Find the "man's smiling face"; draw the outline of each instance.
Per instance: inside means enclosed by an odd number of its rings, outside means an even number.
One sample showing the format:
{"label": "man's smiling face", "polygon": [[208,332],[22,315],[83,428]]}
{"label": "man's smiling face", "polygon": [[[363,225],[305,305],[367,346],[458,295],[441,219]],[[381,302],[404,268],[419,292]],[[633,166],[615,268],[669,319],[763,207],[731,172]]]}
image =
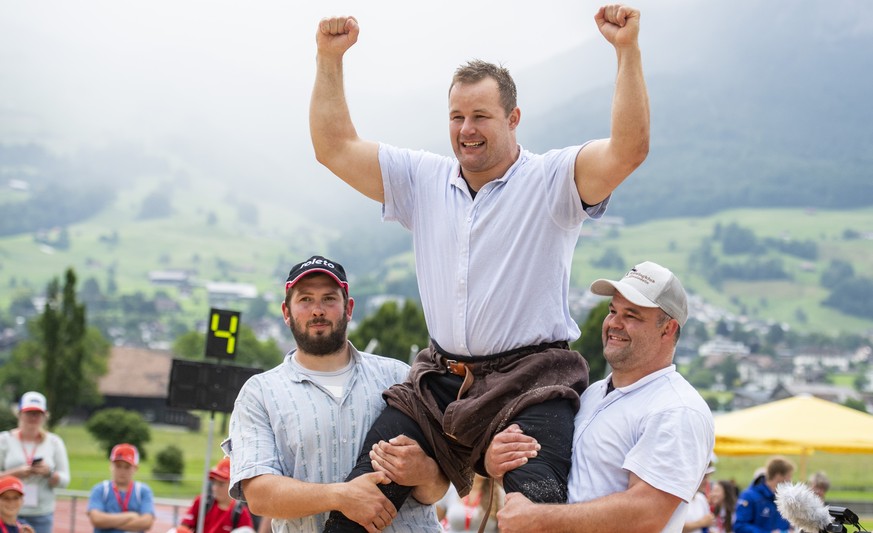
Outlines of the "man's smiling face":
{"label": "man's smiling face", "polygon": [[516,159],[518,154],[515,132],[521,114],[517,107],[508,116],[501,104],[497,82],[490,77],[474,83],[457,83],[451,89],[449,96],[450,135],[454,153],[459,161],[465,178],[481,186],[491,180],[500,178]]}

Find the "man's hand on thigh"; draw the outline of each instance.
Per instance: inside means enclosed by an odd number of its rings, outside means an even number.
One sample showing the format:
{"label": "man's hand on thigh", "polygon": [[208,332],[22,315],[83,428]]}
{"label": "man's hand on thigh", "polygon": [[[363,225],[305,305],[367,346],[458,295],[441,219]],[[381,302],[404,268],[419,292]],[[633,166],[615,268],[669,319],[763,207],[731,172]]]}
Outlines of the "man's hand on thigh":
{"label": "man's hand on thigh", "polygon": [[380,531],[389,525],[397,514],[397,510],[388,498],[387,499],[377,485],[389,483],[387,478],[383,473],[375,472],[365,474],[342,484],[342,502],[338,510],[349,519],[361,525],[370,533]]}
{"label": "man's hand on thigh", "polygon": [[387,441],[380,441],[372,446],[369,455],[375,472],[382,472],[392,481],[400,485],[409,486],[418,486],[429,482],[439,471],[436,462],[425,453],[416,441],[404,435],[400,435]]}
{"label": "man's hand on thigh", "polygon": [[517,424],[512,424],[494,436],[485,454],[485,467],[488,474],[499,482],[506,473],[527,463],[529,459],[536,457],[540,446],[536,439],[525,434]]}

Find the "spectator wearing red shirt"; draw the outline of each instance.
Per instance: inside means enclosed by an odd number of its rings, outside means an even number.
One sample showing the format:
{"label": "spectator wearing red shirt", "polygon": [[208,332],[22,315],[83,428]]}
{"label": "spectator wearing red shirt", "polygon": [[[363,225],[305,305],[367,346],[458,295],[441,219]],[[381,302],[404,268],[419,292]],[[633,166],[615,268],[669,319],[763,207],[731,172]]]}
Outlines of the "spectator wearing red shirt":
{"label": "spectator wearing red shirt", "polygon": [[[230,466],[230,459],[225,456],[209,473],[211,496],[207,499],[206,512],[203,524],[203,533],[228,533],[234,531],[254,533],[254,527],[252,517],[244,503],[232,499],[229,494]],[[196,530],[200,506],[201,496],[197,496],[183,518],[181,524],[175,529],[176,533],[192,533]]]}

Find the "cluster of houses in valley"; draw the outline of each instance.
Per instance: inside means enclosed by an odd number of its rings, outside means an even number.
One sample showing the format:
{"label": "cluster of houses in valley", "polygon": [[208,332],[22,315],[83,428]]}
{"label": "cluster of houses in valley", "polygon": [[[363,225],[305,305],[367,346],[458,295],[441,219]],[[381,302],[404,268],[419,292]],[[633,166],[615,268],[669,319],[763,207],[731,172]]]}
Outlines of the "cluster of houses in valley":
{"label": "cluster of houses in valley", "polygon": [[[805,394],[841,404],[850,401],[858,405],[864,404],[868,413],[873,411],[873,350],[868,346],[863,346],[850,353],[834,354],[808,352],[790,355],[769,356],[749,353],[748,347],[738,343],[726,343],[722,338],[701,346],[701,357],[705,357],[704,367],[717,368],[729,357],[735,361],[739,387],[729,388],[733,394],[732,409],[741,409],[784,398]],[[866,385],[860,390],[853,384],[833,384],[828,382],[828,376],[836,374],[848,375],[855,372]],[[725,383],[717,383],[713,389],[729,390]],[[732,345],[736,345],[736,350],[728,349]],[[719,350],[713,350],[713,346],[721,346]]]}
{"label": "cluster of houses in valley", "polygon": [[[824,376],[832,372],[848,372],[850,368],[866,363],[868,368],[873,367],[873,350],[866,346],[850,354],[832,355],[801,354],[793,357],[781,356],[772,357],[743,353],[708,353],[704,365],[716,366],[728,357],[735,357],[740,386],[732,389],[733,394],[732,409],[741,409],[793,396],[806,394],[842,404],[851,399],[865,404],[868,412],[873,412],[873,395],[869,388],[864,393],[850,386],[829,384],[824,381]],[[167,402],[173,356],[171,351],[119,346],[114,346],[111,351],[107,374],[99,380],[99,389],[104,398],[102,407],[120,407],[140,412],[149,423],[185,426],[194,429],[201,427],[199,418],[184,410],[168,407]],[[867,383],[873,383],[873,371],[868,371]],[[726,390],[722,383],[716,386]]]}
{"label": "cluster of houses in valley", "polygon": [[[772,356],[756,354],[746,345],[721,337],[715,337],[697,346],[687,347],[677,359],[681,363],[698,356],[706,368],[719,368],[728,357],[736,364],[736,383],[726,384],[718,376],[712,389],[733,392],[732,409],[740,409],[801,394],[808,394],[841,404],[849,400],[866,406],[868,412],[873,412],[873,352],[868,345],[848,353],[797,353]],[[100,380],[99,388],[105,400],[103,407],[122,407],[140,412],[149,422],[199,428],[199,419],[186,411],[167,407],[168,391],[173,355],[165,344],[159,350],[121,346],[112,347],[108,373]],[[198,287],[206,288],[211,307],[219,307],[224,303],[240,302],[260,297],[255,285],[240,283],[197,282],[188,270],[152,271],[149,276],[152,283],[161,286],[171,286],[183,291]],[[690,302],[690,315],[705,323],[735,319],[693,296]],[[836,385],[827,382],[827,376],[836,373],[845,374],[866,368],[863,381],[868,385],[860,390],[851,385]],[[596,304],[597,298],[580,290],[573,298],[579,306],[589,308]],[[280,335],[277,331],[261,330],[258,335]],[[285,332],[281,345],[287,344],[287,332]]]}

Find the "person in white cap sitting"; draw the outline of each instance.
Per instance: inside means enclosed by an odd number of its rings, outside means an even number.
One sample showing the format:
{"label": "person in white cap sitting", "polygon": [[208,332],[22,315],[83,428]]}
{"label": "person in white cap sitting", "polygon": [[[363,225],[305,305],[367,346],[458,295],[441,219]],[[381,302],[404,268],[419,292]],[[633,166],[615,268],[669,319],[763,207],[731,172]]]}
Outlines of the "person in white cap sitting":
{"label": "person in white cap sitting", "polygon": [[138,469],[139,459],[138,449],[130,443],[121,443],[113,447],[109,456],[111,478],[95,485],[91,491],[87,510],[87,514],[94,528],[94,533],[144,532],[150,529],[155,519],[154,498],[152,489],[146,483],[134,481],[134,475]]}
{"label": "person in white cap sitting", "polygon": [[[649,261],[634,266],[620,281],[600,279],[591,284],[592,293],[611,297],[609,312],[602,325],[603,354],[613,371],[608,377],[591,385],[581,396],[581,406],[576,416],[568,505],[536,505],[519,493],[508,493],[504,507],[497,515],[501,533],[569,531],[608,533],[616,530],[682,532],[687,507],[703,479],[714,445],[714,426],[711,411],[699,394],[677,371],[673,361],[675,346],[688,315],[686,292],[672,271]],[[538,444],[513,425],[496,436],[486,455],[487,472],[497,478],[536,455]]]}
{"label": "person in white cap sitting", "polygon": [[34,529],[38,533],[52,533],[55,504],[54,488],[64,488],[69,484],[70,478],[69,462],[65,445],[61,437],[46,430],[45,425],[48,418],[47,399],[42,393],[35,391],[28,391],[21,396],[18,408],[18,428],[0,433],[0,476],[12,475],[21,479],[24,489],[24,499],[20,514]]}

